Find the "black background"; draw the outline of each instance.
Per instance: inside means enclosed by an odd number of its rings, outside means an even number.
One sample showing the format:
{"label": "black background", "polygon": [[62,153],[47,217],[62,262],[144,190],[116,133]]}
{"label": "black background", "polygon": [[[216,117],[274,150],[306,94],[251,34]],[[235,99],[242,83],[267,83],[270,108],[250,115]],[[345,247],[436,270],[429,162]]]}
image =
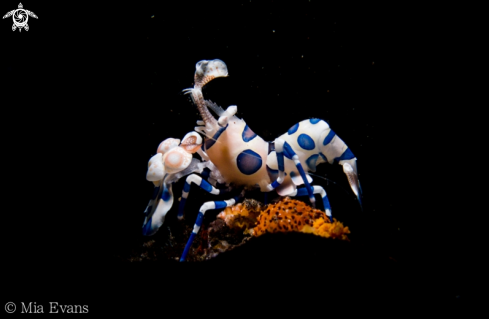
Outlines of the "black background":
{"label": "black background", "polygon": [[[423,129],[432,124],[431,112],[438,110],[431,78],[436,71],[419,67],[421,60],[430,59],[432,40],[422,14],[414,15],[401,6],[389,7],[369,4],[336,6],[327,1],[272,1],[196,2],[170,3],[141,1],[130,4],[89,5],[61,7],[23,2],[24,8],[33,11],[40,19],[29,18],[30,31],[11,31],[11,19],[1,20],[3,97],[2,124],[4,175],[2,242],[8,284],[4,298],[20,301],[65,300],[67,304],[89,304],[91,311],[142,310],[132,302],[160,295],[161,311],[173,306],[173,301],[198,300],[197,312],[272,296],[282,301],[297,298],[316,310],[327,298],[354,303],[363,301],[380,310],[394,301],[402,303],[399,313],[423,301],[443,301],[456,306],[466,294],[458,267],[466,262],[464,242],[452,235],[457,227],[469,227],[458,220],[452,194],[435,175],[440,163],[432,160],[437,144],[445,141],[439,130],[432,136]],[[196,109],[181,91],[192,86],[195,62],[219,58],[227,64],[230,77],[213,81],[204,89],[204,96],[222,106],[238,105],[238,114],[262,138],[271,141],[299,121],[313,117],[325,119],[356,155],[363,192],[364,209],[361,213],[354,199],[340,170],[323,163],[319,172],[338,182],[337,186],[318,181],[328,192],[334,215],[351,228],[353,238],[350,247],[302,237],[271,238],[206,264],[129,264],[120,259],[130,248],[141,243],[142,214],[153,188],[145,179],[147,163],[161,141],[168,137],[181,138],[193,128],[198,117]],[[18,3],[2,3],[2,13],[16,8]],[[218,303],[218,295],[227,295],[230,301]],[[119,298],[112,305],[106,298],[115,294]],[[323,256],[316,251],[330,245]]]}

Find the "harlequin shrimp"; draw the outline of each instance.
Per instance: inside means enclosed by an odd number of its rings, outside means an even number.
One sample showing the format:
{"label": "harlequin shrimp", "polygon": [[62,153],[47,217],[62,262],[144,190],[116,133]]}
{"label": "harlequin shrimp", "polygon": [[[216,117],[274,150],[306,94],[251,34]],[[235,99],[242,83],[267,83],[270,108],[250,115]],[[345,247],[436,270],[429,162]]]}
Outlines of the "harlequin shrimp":
{"label": "harlequin shrimp", "polygon": [[[361,190],[357,173],[356,158],[347,146],[334,132],[324,120],[313,118],[304,120],[292,126],[287,132],[270,142],[266,142],[249,128],[245,121],[236,116],[237,107],[233,105],[225,110],[211,101],[203,100],[202,87],[215,78],[228,76],[227,66],[223,61],[217,59],[209,61],[204,60],[197,63],[194,78],[194,87],[183,91],[190,95],[202,118],[192,132],[185,136],[182,143],[176,139],[168,139],[162,142],[158,148],[157,153],[149,162],[147,179],[155,184],[155,191],[145,212],[146,216],[143,226],[143,235],[153,235],[163,223],[165,216],[174,202],[170,184],[187,175],[179,205],[178,218],[182,220],[185,205],[192,182],[209,193],[216,195],[229,193],[230,187],[242,188],[242,192],[237,196],[224,201],[207,201],[201,206],[192,232],[180,259],[184,261],[195,237],[199,231],[205,214],[208,210],[219,209],[232,206],[244,197],[245,191],[256,188],[263,192],[275,191],[279,196],[308,196],[312,207],[316,204],[315,194],[319,194],[327,217],[332,221],[331,207],[325,190],[320,186],[311,184],[313,178],[307,173],[315,171],[317,165],[325,162],[342,165],[350,186],[360,203]],[[191,156],[196,152],[200,155],[201,161]],[[217,114],[217,120],[210,112]],[[155,207],[157,197],[159,201]]]}

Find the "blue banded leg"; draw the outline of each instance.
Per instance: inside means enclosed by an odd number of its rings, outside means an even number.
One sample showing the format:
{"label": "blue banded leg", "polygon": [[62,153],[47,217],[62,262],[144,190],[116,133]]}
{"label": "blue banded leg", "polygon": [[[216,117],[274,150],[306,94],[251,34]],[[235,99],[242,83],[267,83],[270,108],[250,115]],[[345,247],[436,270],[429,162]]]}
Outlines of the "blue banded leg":
{"label": "blue banded leg", "polygon": [[322,199],[325,212],[332,223],[333,221],[333,220],[331,208],[326,192],[323,187],[319,186],[312,186],[313,188],[313,194],[320,194],[320,195]]}
{"label": "blue banded leg", "polygon": [[200,229],[203,221],[204,215],[207,210],[220,209],[234,205],[243,195],[244,191],[241,194],[231,199],[223,201],[213,201],[205,202],[201,207],[196,221],[192,232],[184,250],[180,259],[180,263],[181,262],[185,261],[186,257],[196,235]]}
{"label": "blue banded leg", "polygon": [[306,174],[301,164],[298,156],[293,150],[291,146],[286,142],[284,142],[283,148],[285,153],[287,153],[287,157],[291,157],[294,162],[302,178],[310,200],[311,204],[311,206],[315,208],[315,199],[313,193],[313,189],[307,179]]}
{"label": "blue banded leg", "polygon": [[148,224],[148,221],[153,214],[154,211],[156,207],[155,204],[156,199],[161,195],[162,188],[160,183],[159,187],[155,185],[152,196],[144,212],[143,231],[143,235],[145,235],[144,227]]}
{"label": "blue banded leg", "polygon": [[171,208],[173,204],[173,198],[172,187],[171,183],[166,183],[163,180],[162,185],[163,185],[160,198],[154,212],[148,214],[143,225],[143,230],[142,228],[143,235],[148,236],[154,235],[163,224],[167,213]]}
{"label": "blue banded leg", "polygon": [[[145,217],[147,217],[151,212],[155,201],[158,195],[160,188],[160,187],[155,185],[153,192],[153,193],[147,207],[146,208],[144,212]],[[146,220],[145,221],[146,223]]]}
{"label": "blue banded leg", "polygon": [[190,174],[187,178],[183,188],[181,200],[180,201],[178,214],[177,216],[179,220],[183,218],[184,207],[190,190],[190,184],[193,183],[197,185],[206,191],[212,194],[216,195],[221,194],[225,192],[225,190],[220,190],[212,186],[211,184],[201,177],[195,174]]}
{"label": "blue banded leg", "polygon": [[285,176],[284,167],[284,160],[283,147],[285,142],[283,139],[277,138],[274,142],[274,146],[276,154],[278,167],[279,175],[277,179],[270,184],[267,185],[267,191],[271,191],[275,189],[279,186],[281,185],[284,180]]}
{"label": "blue banded leg", "polygon": [[[331,222],[333,222],[332,211],[331,213],[331,208],[326,192],[323,187],[319,186],[311,186],[313,195],[314,194],[320,194],[321,197],[323,202],[325,212]],[[308,189],[304,188],[299,188],[290,194],[286,195],[291,197],[300,196],[304,196],[309,195]]]}

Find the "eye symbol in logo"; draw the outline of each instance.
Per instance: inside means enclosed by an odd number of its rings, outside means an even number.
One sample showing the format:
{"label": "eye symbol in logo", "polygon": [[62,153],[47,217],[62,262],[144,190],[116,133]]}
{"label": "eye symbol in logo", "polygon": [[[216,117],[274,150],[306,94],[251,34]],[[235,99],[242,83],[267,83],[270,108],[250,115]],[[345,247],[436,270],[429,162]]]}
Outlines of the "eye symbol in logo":
{"label": "eye symbol in logo", "polygon": [[10,11],[10,12],[3,16],[4,19],[8,17],[12,16],[14,24],[12,26],[12,31],[15,31],[18,27],[19,33],[23,27],[27,32],[29,30],[29,26],[27,25],[28,17],[30,16],[37,19],[38,17],[32,12],[28,10],[23,9],[23,5],[19,2],[18,9]]}

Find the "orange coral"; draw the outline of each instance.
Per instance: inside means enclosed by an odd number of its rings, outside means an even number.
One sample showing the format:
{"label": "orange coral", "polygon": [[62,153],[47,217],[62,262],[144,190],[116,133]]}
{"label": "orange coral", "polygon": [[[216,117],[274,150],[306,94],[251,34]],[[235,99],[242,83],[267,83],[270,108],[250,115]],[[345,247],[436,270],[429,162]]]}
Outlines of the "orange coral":
{"label": "orange coral", "polygon": [[235,205],[230,207],[226,207],[222,212],[217,215],[217,217],[223,219],[229,227],[234,228],[234,227],[245,228],[244,234],[249,233],[249,230],[254,226],[258,216],[261,212],[262,205],[258,201],[250,199],[246,199],[243,203],[239,203]]}
{"label": "orange coral", "polygon": [[[259,204],[247,202],[227,208],[217,216],[224,219],[229,227],[236,227],[245,228],[245,233],[249,233],[256,237],[268,233],[297,231],[298,232],[311,233],[320,236],[330,238],[336,238],[344,240],[348,240],[347,236],[350,232],[348,227],[344,227],[342,223],[334,219],[333,223],[331,223],[325,212],[311,207],[301,201],[291,199],[288,196],[279,202],[268,205],[263,212]],[[254,223],[256,226],[251,228]]]}

